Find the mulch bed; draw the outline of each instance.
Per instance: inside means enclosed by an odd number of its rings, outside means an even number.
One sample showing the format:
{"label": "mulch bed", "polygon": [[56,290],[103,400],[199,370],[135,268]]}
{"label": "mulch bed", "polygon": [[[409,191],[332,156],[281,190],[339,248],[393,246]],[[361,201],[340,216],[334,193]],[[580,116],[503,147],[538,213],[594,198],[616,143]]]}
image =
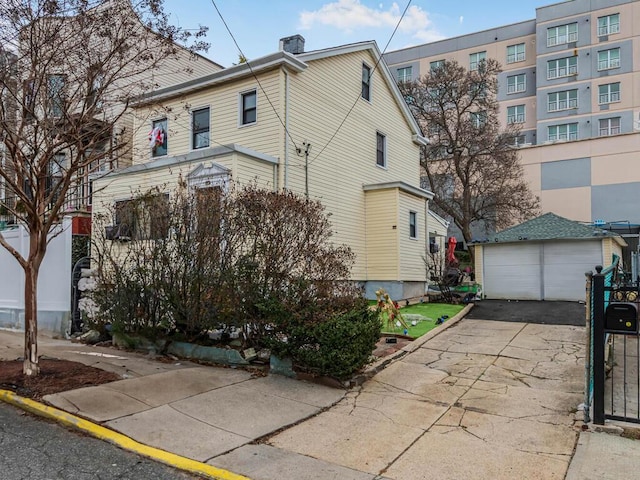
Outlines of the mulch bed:
{"label": "mulch bed", "polygon": [[0,389],[11,390],[22,396],[38,400],[47,395],[83,387],[99,385],[121,379],[119,375],[80,363],[63,360],[41,358],[39,362],[40,368],[40,374],[34,378],[27,377],[22,373],[23,364],[22,360],[0,361]]}

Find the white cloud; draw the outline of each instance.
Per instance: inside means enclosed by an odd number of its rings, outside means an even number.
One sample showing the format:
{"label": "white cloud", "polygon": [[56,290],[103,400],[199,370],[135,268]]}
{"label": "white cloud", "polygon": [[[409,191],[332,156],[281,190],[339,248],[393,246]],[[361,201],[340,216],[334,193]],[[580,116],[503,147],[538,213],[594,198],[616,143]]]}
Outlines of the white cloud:
{"label": "white cloud", "polygon": [[461,25],[464,21],[464,16],[460,16],[459,18],[459,22]]}
{"label": "white cloud", "polygon": [[[402,12],[398,4],[394,2],[388,9],[384,10],[382,4],[376,9],[363,5],[360,0],[337,0],[337,1],[325,4],[315,11],[304,11],[299,14],[299,29],[308,30],[317,25],[330,26],[351,34],[355,30],[366,28],[395,28],[400,20]],[[407,11],[398,30],[421,41],[430,41],[442,38],[433,27],[427,12],[416,6],[411,6]]]}

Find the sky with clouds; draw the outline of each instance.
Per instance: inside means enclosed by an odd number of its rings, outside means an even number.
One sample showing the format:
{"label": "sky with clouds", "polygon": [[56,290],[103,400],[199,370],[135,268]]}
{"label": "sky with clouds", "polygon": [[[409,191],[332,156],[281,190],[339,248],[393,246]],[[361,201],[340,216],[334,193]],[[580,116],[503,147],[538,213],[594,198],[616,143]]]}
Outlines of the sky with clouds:
{"label": "sky with clouds", "polygon": [[[387,51],[389,51],[535,18],[535,9],[556,2],[547,0],[487,0],[483,2],[476,0],[412,0],[392,39],[392,35],[409,1],[401,0],[390,2],[359,0],[214,0],[242,52],[249,60],[277,51],[280,38],[300,33],[306,40],[305,47],[307,51],[367,40],[376,40],[382,52],[391,38]],[[207,39],[211,46],[206,56],[226,67],[238,62],[239,52],[216,10],[212,0],[165,0],[165,8],[174,24],[191,30],[203,25],[209,28]]]}

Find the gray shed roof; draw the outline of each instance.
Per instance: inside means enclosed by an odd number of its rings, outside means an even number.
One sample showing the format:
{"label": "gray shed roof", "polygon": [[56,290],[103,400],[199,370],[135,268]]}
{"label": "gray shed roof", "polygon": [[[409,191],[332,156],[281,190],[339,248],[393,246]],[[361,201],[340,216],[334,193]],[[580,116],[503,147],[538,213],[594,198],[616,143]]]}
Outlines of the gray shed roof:
{"label": "gray shed roof", "polygon": [[564,218],[553,213],[547,213],[540,216],[499,232],[489,238],[489,243],[501,243],[527,241],[568,240],[582,240],[606,237],[617,237],[622,240],[618,235],[609,231]]}

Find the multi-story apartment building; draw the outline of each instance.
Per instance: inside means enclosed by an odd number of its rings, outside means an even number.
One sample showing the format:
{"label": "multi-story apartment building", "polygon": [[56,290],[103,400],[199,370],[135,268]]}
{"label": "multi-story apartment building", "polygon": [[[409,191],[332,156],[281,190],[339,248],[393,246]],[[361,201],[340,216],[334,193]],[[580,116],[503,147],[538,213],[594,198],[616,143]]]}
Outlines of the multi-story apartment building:
{"label": "multi-story apartment building", "polygon": [[521,124],[521,134],[513,143],[520,148],[521,160],[533,192],[540,197],[542,209],[574,220],[604,224],[615,230],[637,233],[640,217],[637,198],[640,187],[640,170],[635,162],[640,150],[640,65],[637,60],[640,47],[640,0],[570,0],[538,8],[534,19],[388,53],[384,57],[398,80],[416,79],[445,59],[457,61],[468,69],[475,69],[483,58],[493,58],[501,62],[503,70],[498,79],[499,85],[500,118],[503,123],[516,122]]}

